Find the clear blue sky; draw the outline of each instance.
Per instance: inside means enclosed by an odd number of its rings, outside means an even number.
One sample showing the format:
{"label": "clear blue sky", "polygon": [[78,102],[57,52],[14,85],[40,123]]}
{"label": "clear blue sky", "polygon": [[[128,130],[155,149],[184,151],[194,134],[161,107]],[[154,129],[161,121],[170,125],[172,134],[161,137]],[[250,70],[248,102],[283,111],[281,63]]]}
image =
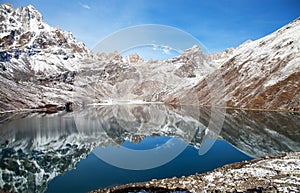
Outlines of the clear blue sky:
{"label": "clear blue sky", "polygon": [[117,30],[135,25],[144,24],[160,24],[167,25],[178,28],[189,33],[198,39],[208,48],[209,52],[221,51],[229,47],[235,47],[249,39],[255,40],[272,32],[300,16],[300,0],[195,0],[71,0],[10,0],[5,2],[11,3],[14,7],[23,6],[30,4],[36,7],[42,14],[46,22],[52,26],[59,26],[65,30],[71,31],[77,39],[85,43],[89,48],[93,48],[99,41],[111,33]]}

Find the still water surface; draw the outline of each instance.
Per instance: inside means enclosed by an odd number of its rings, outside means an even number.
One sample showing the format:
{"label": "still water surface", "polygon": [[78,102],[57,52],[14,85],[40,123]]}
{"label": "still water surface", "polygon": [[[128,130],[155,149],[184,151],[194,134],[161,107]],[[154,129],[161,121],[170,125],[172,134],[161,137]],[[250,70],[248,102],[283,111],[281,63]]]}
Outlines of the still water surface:
{"label": "still water surface", "polygon": [[[95,189],[128,183],[185,175],[210,171],[225,164],[251,159],[269,154],[275,155],[279,153],[300,150],[300,116],[296,114],[282,113],[229,110],[225,113],[217,109],[209,109],[183,106],[179,107],[172,107],[156,104],[150,105],[129,105],[99,106],[78,110],[72,113],[42,114],[9,114],[1,116],[0,139],[1,148],[0,161],[0,183],[1,189],[20,192],[85,192]],[[222,127],[210,126],[210,120],[222,119]]]}

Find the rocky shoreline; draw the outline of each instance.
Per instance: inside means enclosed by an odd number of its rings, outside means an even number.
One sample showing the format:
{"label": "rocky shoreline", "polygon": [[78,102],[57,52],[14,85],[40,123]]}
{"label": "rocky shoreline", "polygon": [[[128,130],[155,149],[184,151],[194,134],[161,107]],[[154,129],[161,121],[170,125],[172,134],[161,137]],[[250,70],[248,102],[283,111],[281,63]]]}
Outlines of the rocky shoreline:
{"label": "rocky shoreline", "polygon": [[210,172],[188,176],[182,176],[180,179],[175,177],[171,178],[158,180],[154,179],[150,181],[146,182],[128,184],[99,190],[91,191],[91,193],[102,193],[135,192],[175,192],[179,193],[188,192],[196,193],[203,192],[300,192],[300,152],[292,152],[274,156],[268,156],[248,161],[230,164],[216,169]]}

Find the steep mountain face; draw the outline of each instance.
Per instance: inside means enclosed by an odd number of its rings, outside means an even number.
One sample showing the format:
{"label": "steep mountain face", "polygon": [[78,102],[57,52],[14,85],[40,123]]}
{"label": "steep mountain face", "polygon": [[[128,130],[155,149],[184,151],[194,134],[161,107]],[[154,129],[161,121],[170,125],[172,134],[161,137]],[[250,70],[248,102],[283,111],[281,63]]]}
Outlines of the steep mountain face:
{"label": "steep mountain face", "polygon": [[[80,58],[90,53],[89,50],[85,47],[83,43],[77,42],[70,32],[60,30],[59,28],[54,28],[45,23],[42,16],[33,6],[21,7],[14,9],[10,4],[2,4],[0,8],[1,9],[0,22],[1,37],[0,46],[2,50],[6,50],[8,52],[1,52],[1,62],[8,61],[14,59],[18,59],[24,55],[33,56],[28,59],[37,60],[36,64],[32,63],[32,68],[36,73],[39,72],[58,70],[60,69],[59,60],[65,60],[67,61],[75,57]],[[48,65],[44,65],[45,63],[39,64],[46,59],[41,60],[42,57],[52,60]],[[61,66],[71,71],[73,65],[68,66]],[[52,58],[48,58],[51,53],[55,56]],[[55,65],[51,66],[51,62],[56,61]]]}
{"label": "steep mountain face", "polygon": [[[180,93],[175,93],[171,96],[166,96],[165,103],[177,103],[181,101],[197,104],[211,105],[210,101],[212,97],[209,93],[213,90],[220,91],[221,95],[220,98],[224,99],[227,107],[241,108],[260,109],[300,110],[300,89],[299,85],[300,69],[300,18],[299,18],[275,32],[265,37],[255,41],[248,41],[231,51],[226,59],[221,62],[220,68],[207,76],[195,86]],[[212,89],[207,85],[207,81],[212,79],[223,79],[224,83],[224,87],[216,87]],[[186,99],[187,95],[198,96],[194,100]],[[222,60],[222,56],[214,55],[218,60]]]}
{"label": "steep mountain face", "polygon": [[81,43],[76,41],[70,32],[63,31],[57,28],[51,27],[43,21],[41,14],[32,6],[22,7],[15,9],[10,4],[0,5],[0,51],[0,82],[1,86],[0,95],[0,111],[30,108],[37,108],[45,106],[47,104],[60,104],[70,100],[73,79],[77,70],[82,62],[87,62],[86,60],[91,57],[90,51]]}

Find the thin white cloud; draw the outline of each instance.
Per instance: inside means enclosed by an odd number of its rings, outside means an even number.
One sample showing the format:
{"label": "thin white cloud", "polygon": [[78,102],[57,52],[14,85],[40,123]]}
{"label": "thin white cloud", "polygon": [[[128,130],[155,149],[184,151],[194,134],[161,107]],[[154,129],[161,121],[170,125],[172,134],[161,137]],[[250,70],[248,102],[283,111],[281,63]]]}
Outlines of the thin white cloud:
{"label": "thin white cloud", "polygon": [[162,46],[163,53],[168,55],[172,53],[169,52],[173,49],[171,47],[167,46]]}
{"label": "thin white cloud", "polygon": [[86,9],[90,9],[92,8],[88,5],[86,4],[79,3],[82,8]]}
{"label": "thin white cloud", "polygon": [[156,44],[152,44],[152,49],[155,51],[160,47]]}
{"label": "thin white cloud", "polygon": [[161,50],[163,54],[170,55],[171,54],[171,50],[172,50],[174,49],[169,46],[163,45],[152,44],[152,50],[154,51]]}

